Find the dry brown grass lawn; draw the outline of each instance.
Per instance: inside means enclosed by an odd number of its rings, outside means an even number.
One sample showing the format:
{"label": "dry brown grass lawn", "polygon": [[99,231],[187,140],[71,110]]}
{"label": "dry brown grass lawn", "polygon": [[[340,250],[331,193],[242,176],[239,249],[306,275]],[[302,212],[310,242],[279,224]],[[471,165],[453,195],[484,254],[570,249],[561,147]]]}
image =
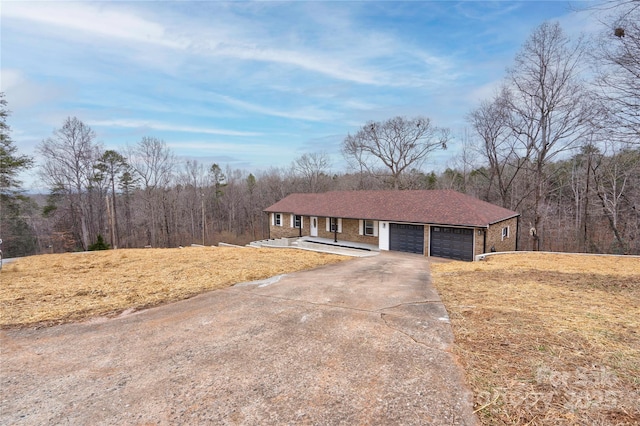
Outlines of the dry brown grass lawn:
{"label": "dry brown grass lawn", "polygon": [[456,339],[455,350],[467,373],[467,377],[474,392],[477,412],[484,424],[640,425],[640,258],[524,253],[520,254],[492,256],[481,262],[432,263],[433,280],[449,312]]}
{"label": "dry brown grass lawn", "polygon": [[251,281],[346,260],[348,257],[291,249],[267,249],[216,247],[177,249],[131,249],[69,254],[55,254],[26,257],[4,265],[0,274],[0,327],[9,327],[39,324],[53,324],[84,319],[90,317],[117,314],[128,309],[136,310],[191,297],[205,291],[223,288],[239,282]]}

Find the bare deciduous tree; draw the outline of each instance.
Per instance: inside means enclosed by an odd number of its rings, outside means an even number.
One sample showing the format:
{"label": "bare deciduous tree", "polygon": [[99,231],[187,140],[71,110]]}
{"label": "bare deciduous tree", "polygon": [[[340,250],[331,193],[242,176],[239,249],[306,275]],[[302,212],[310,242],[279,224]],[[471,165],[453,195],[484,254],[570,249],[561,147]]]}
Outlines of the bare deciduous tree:
{"label": "bare deciduous tree", "polygon": [[638,237],[633,228],[637,229],[640,221],[640,214],[638,210],[638,193],[633,194],[629,187],[634,184],[640,174],[640,150],[620,149],[613,144],[609,143],[607,148],[611,151],[611,155],[598,155],[596,159],[591,166],[594,178],[596,195],[600,201],[603,212],[615,237],[616,244],[612,251],[624,254],[628,254]]}
{"label": "bare deciduous tree", "polygon": [[514,66],[509,70],[507,82],[509,94],[507,107],[509,111],[512,130],[518,142],[517,155],[529,157],[528,165],[533,173],[534,192],[532,225],[535,230],[533,234],[533,247],[538,249],[542,233],[541,227],[543,219],[544,202],[548,185],[547,166],[562,153],[574,148],[591,129],[587,125],[592,118],[593,110],[593,100],[588,95],[580,78],[581,65],[584,54],[584,45],[579,41],[574,43],[569,40],[558,23],[544,23],[535,30],[516,57]]}
{"label": "bare deciduous tree", "polygon": [[168,230],[164,192],[168,187],[173,177],[173,172],[176,163],[175,156],[163,140],[151,137],[143,137],[140,142],[129,150],[129,162],[133,170],[140,179],[143,191],[147,213],[144,218],[147,230],[148,245],[155,246],[159,244],[158,227],[168,233]]}
{"label": "bare deciduous tree", "polygon": [[165,187],[170,183],[175,165],[175,157],[164,141],[153,137],[143,137],[140,142],[131,149],[129,153],[129,160],[133,169],[138,175],[144,188],[160,188]]}
{"label": "bare deciduous tree", "polygon": [[514,127],[509,106],[511,104],[510,93],[505,87],[491,101],[483,101],[480,106],[469,114],[468,119],[476,133],[480,137],[482,144],[480,151],[488,164],[488,173],[486,177],[488,181],[485,197],[488,201],[492,199],[491,195],[495,186],[502,206],[511,209],[517,209],[528,193],[521,193],[516,197],[512,188],[529,158],[531,146],[522,145],[514,132]]}
{"label": "bare deciduous tree", "polygon": [[387,171],[391,178],[391,184],[395,189],[399,189],[401,175],[412,168],[419,169],[430,153],[438,149],[446,149],[446,145],[449,140],[449,130],[432,125],[430,119],[423,117],[408,119],[401,117],[396,117],[383,122],[368,122],[354,135],[349,134],[342,143],[342,152],[346,159],[375,175],[381,175],[381,170]]}
{"label": "bare deciduous tree", "polygon": [[295,172],[303,178],[305,182],[304,188],[304,192],[320,192],[326,190],[326,182],[322,182],[323,176],[328,177],[327,175],[331,166],[330,158],[326,152],[318,152],[316,153],[306,153],[294,160],[293,165]]}
{"label": "bare deciduous tree", "polygon": [[88,224],[90,216],[89,190],[94,176],[94,167],[101,151],[100,145],[95,142],[95,132],[76,117],[68,117],[62,127],[54,131],[53,136],[42,141],[38,148],[39,153],[46,159],[40,170],[40,176],[49,187],[63,189],[73,222],[78,224],[76,231],[80,234],[82,249],[87,250],[90,243],[89,228]]}
{"label": "bare deciduous tree", "polygon": [[205,221],[205,197],[204,192],[210,181],[206,167],[201,163],[196,160],[187,160],[184,165],[184,169],[178,178],[178,182],[187,190],[184,196],[184,203],[183,210],[188,208],[188,220],[190,224],[191,235],[195,236],[199,234],[203,234],[202,241],[204,245]]}
{"label": "bare deciduous tree", "polygon": [[602,36],[598,43],[598,48],[594,50],[594,58],[598,67],[598,78],[596,82],[599,89],[599,93],[608,112],[608,126],[610,133],[620,140],[640,144],[640,1],[624,2],[614,9],[617,14],[607,28],[606,34]]}

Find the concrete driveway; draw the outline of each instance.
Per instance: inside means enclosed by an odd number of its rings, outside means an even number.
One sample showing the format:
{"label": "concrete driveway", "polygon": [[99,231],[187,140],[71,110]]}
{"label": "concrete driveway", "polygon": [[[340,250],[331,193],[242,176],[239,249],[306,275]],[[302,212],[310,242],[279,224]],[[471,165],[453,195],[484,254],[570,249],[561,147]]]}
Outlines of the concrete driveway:
{"label": "concrete driveway", "polygon": [[0,424],[111,424],[116,425],[169,424],[306,424],[329,425],[388,424],[417,425],[469,425],[478,422],[472,411],[472,396],[464,384],[463,373],[447,350],[453,339],[444,308],[429,281],[428,260],[421,256],[387,252],[375,257],[360,258],[259,283],[246,283],[179,302],[114,319],[102,319],[35,330],[7,330],[0,332]]}

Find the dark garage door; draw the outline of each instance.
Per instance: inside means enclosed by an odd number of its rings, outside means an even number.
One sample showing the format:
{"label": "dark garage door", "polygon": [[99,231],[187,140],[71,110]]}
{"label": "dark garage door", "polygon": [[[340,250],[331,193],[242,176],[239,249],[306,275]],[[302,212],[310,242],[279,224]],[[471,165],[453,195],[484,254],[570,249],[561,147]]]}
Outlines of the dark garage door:
{"label": "dark garage door", "polygon": [[390,231],[390,250],[399,251],[422,254],[424,253],[424,225],[419,225],[401,224],[391,223],[389,231]]}
{"label": "dark garage door", "polygon": [[440,227],[431,227],[431,235],[430,244],[431,256],[435,256],[460,260],[473,261],[473,230],[469,229]]}

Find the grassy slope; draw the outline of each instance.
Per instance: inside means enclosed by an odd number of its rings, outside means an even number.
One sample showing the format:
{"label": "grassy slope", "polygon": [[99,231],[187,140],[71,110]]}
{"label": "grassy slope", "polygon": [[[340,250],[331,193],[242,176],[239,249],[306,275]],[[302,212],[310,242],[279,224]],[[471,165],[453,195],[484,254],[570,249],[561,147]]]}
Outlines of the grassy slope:
{"label": "grassy slope", "polygon": [[469,382],[475,394],[478,414],[485,424],[640,424],[640,258],[541,254],[495,255],[482,262],[471,263],[457,262],[432,264],[434,282],[449,312],[456,337],[456,351],[467,372]]}
{"label": "grassy slope", "polygon": [[69,254],[54,254],[22,258],[4,266],[0,276],[0,327],[21,326],[40,323],[58,323],[77,320],[100,315],[113,315],[128,309],[138,309],[187,298],[206,291],[227,287],[236,283],[267,278],[276,275],[315,267],[348,259],[341,256],[290,249],[219,248],[206,247],[202,248],[168,249],[131,249]]}

